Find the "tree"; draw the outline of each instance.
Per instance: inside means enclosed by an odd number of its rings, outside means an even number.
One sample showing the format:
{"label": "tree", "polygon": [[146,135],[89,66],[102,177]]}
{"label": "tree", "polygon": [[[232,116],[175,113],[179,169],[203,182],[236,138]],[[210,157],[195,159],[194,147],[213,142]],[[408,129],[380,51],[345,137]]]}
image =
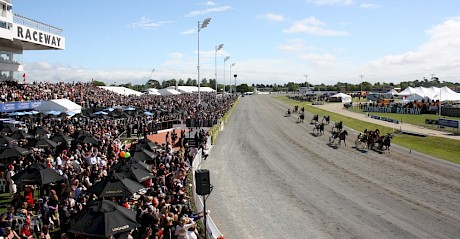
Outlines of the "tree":
{"label": "tree", "polygon": [[179,80],[178,85],[180,86],[184,86],[185,85],[184,80],[180,79]]}
{"label": "tree", "polygon": [[159,82],[159,81],[153,79],[149,79],[151,80],[148,80],[146,84],[147,88],[160,88],[161,86]]}
{"label": "tree", "polygon": [[106,84],[105,83],[101,81],[93,80],[93,85],[96,86],[106,86]]}

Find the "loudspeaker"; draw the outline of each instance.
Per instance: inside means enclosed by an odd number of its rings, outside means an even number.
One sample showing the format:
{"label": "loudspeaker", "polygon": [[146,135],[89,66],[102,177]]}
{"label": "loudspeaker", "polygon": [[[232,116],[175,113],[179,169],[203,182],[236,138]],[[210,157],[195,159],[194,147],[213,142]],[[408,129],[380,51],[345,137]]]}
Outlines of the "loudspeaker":
{"label": "loudspeaker", "polygon": [[210,183],[209,170],[205,169],[199,169],[195,171],[196,192],[199,195],[206,195],[210,194]]}

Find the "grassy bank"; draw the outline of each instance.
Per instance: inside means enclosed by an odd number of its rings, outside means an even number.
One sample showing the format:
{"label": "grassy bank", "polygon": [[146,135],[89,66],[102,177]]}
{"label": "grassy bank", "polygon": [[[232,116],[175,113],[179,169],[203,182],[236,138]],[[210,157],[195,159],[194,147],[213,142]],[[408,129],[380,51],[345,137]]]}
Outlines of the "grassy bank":
{"label": "grassy bank", "polygon": [[[460,156],[459,152],[460,146],[460,141],[439,137],[435,137],[431,136],[427,137],[420,137],[400,134],[395,137],[392,142],[398,145],[438,158],[460,164]],[[278,96],[280,97],[275,97],[276,99],[293,106],[297,104],[300,108],[305,106],[305,110],[313,114],[317,114],[321,117],[325,115],[330,115],[332,120],[337,121],[342,121],[345,126],[353,129],[359,132],[363,132],[366,128],[369,130],[374,130],[378,128],[382,133],[394,132],[393,128],[366,122],[317,108],[306,102],[301,102],[290,99],[285,96]]]}

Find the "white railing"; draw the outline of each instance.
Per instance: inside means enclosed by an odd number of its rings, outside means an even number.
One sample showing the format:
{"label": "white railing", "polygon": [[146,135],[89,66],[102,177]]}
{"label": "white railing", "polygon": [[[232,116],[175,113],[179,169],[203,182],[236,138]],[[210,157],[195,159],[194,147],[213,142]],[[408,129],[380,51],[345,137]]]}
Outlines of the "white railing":
{"label": "white railing", "polygon": [[[196,155],[193,161],[192,166],[192,184],[193,198],[195,203],[196,211],[205,213],[204,210],[204,205],[201,197],[194,192],[196,192],[195,171],[196,170],[200,168],[201,160],[202,162],[202,150],[199,150]],[[206,232],[209,237],[207,238],[217,239],[222,236],[223,236],[213,221],[210,215],[206,215],[206,226],[207,224]],[[211,139],[209,136],[206,146],[206,148],[210,148],[211,144]],[[204,221],[204,216],[203,219]]]}

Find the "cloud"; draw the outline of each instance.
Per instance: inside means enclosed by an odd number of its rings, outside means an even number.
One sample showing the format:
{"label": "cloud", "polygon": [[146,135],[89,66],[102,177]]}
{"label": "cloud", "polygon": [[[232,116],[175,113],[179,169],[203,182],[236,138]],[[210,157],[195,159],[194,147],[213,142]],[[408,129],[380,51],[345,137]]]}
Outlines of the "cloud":
{"label": "cloud", "polygon": [[334,55],[329,53],[322,54],[308,53],[310,54],[305,54],[300,57],[303,61],[304,60],[308,61],[311,65],[315,66],[329,66],[335,64],[335,63],[337,60],[337,59]]}
{"label": "cloud", "polygon": [[384,77],[388,79],[392,78],[396,82],[407,80],[411,80],[420,79],[435,74],[442,80],[458,82],[460,71],[460,17],[448,19],[441,23],[432,27],[424,32],[430,36],[429,40],[412,51],[408,51],[400,54],[389,55],[372,61],[364,66],[361,70],[367,72],[377,77]]}
{"label": "cloud", "polygon": [[380,5],[373,3],[368,3],[364,2],[359,5],[360,8],[369,9],[379,8],[380,6]]}
{"label": "cloud", "polygon": [[179,52],[173,52],[168,54],[170,58],[175,59],[179,59],[183,57],[183,53]]}
{"label": "cloud", "polygon": [[353,4],[353,0],[308,0],[309,3],[312,3],[316,5],[349,5]]}
{"label": "cloud", "polygon": [[284,33],[306,33],[311,35],[322,36],[345,36],[349,35],[349,33],[345,31],[339,31],[328,29],[326,24],[318,19],[314,17],[310,17],[305,19],[304,19],[295,23],[292,25],[287,29],[283,30]]}
{"label": "cloud", "polygon": [[192,17],[197,16],[204,15],[215,12],[224,12],[229,10],[233,8],[229,6],[221,6],[223,7],[207,8],[209,9],[199,10],[193,11],[185,15],[187,17]]}
{"label": "cloud", "polygon": [[315,48],[310,46],[306,46],[303,39],[298,38],[287,41],[287,43],[278,47],[279,50],[287,52],[299,52],[307,50],[315,50]]}
{"label": "cloud", "polygon": [[283,15],[276,14],[270,13],[265,14],[258,17],[261,19],[264,19],[269,21],[280,22],[284,21],[285,19]]}
{"label": "cloud", "polygon": [[147,17],[143,16],[139,22],[137,22],[131,23],[127,26],[131,28],[150,29],[155,29],[160,27],[165,24],[171,23],[173,21],[153,21],[151,20]]}
{"label": "cloud", "polygon": [[185,30],[179,33],[182,35],[187,35],[194,34],[196,31],[196,29],[189,29]]}
{"label": "cloud", "polygon": [[209,1],[205,2],[198,5],[213,6],[215,5],[215,3],[211,1]]}

